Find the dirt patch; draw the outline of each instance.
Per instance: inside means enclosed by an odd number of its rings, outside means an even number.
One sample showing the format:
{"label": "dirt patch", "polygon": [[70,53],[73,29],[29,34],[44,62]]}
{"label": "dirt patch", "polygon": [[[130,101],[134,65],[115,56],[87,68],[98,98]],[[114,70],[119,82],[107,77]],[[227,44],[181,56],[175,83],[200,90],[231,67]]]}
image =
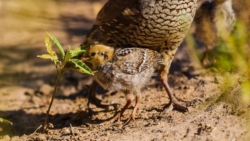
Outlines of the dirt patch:
{"label": "dirt patch", "polygon": [[[223,79],[220,75],[201,68],[196,66],[189,58],[187,45],[183,43],[180,48],[171,67],[169,78],[169,83],[174,94],[182,100],[189,101],[198,98],[202,98],[203,102],[190,103],[189,112],[184,113],[177,111],[171,111],[167,113],[162,113],[162,109],[169,101],[167,94],[160,84],[157,78],[153,78],[149,85],[143,90],[143,98],[138,110],[135,121],[120,129],[119,122],[111,125],[100,126],[99,123],[105,121],[113,116],[125,103],[125,96],[119,92],[111,96],[98,95],[106,104],[117,103],[121,104],[115,110],[111,105],[109,109],[100,109],[93,106],[94,115],[90,116],[87,111],[87,91],[92,81],[92,77],[74,72],[70,72],[65,73],[61,81],[60,87],[50,113],[49,121],[54,127],[47,133],[42,133],[38,127],[43,124],[53,88],[56,73],[53,64],[49,61],[36,58],[37,55],[45,52],[44,43],[45,31],[47,31],[58,38],[58,39],[66,49],[69,43],[73,48],[79,45],[90,28],[97,12],[105,1],[92,1],[88,0],[84,1],[75,0],[74,2],[65,0],[61,1],[39,2],[35,2],[28,0],[24,3],[9,0],[0,2],[0,6],[2,10],[0,13],[2,22],[0,30],[1,49],[0,56],[1,60],[0,67],[0,117],[7,119],[13,122],[13,126],[6,124],[0,123],[0,140],[83,140],[150,140],[154,141],[167,140],[243,140],[249,139],[247,126],[249,122],[249,108],[240,103],[241,91],[237,82],[234,87],[229,90],[224,90],[222,86]],[[249,19],[247,15],[239,7],[246,1],[241,1],[238,3],[234,2],[238,17]],[[126,112],[122,120],[126,120],[132,110],[131,106]],[[233,102],[223,97],[225,93],[233,98]]]}

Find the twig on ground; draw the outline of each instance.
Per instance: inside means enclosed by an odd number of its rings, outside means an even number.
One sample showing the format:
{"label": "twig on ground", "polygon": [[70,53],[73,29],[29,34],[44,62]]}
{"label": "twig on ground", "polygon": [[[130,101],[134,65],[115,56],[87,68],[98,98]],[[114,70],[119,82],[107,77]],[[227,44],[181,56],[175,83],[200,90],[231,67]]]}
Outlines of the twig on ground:
{"label": "twig on ground", "polygon": [[72,134],[74,139],[76,140],[76,139],[72,125],[70,123],[70,128],[71,134]]}
{"label": "twig on ground", "polygon": [[44,126],[42,125],[41,125],[32,133],[34,134]]}

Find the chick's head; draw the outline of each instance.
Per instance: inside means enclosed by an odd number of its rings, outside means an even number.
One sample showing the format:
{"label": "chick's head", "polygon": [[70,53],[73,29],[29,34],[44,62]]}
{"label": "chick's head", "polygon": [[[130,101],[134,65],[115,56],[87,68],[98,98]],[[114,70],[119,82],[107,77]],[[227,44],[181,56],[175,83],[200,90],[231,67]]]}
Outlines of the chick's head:
{"label": "chick's head", "polygon": [[88,58],[88,63],[89,61],[92,65],[95,70],[98,65],[102,65],[106,63],[111,60],[114,55],[114,48],[109,46],[107,46],[100,44],[94,44],[96,45],[91,45],[87,50],[84,56],[87,58]]}

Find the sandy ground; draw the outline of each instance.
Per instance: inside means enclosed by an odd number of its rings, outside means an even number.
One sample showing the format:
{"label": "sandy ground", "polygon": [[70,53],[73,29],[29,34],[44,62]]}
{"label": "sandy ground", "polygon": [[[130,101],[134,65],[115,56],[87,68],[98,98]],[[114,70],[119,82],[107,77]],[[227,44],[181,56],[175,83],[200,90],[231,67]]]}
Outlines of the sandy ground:
{"label": "sandy ground", "polygon": [[[92,81],[92,77],[74,72],[66,72],[61,80],[60,87],[50,113],[49,122],[55,126],[46,133],[36,129],[43,124],[55,81],[55,76],[56,72],[52,62],[35,57],[39,54],[45,53],[44,40],[46,30],[56,37],[66,49],[68,44],[72,47],[76,47],[83,41],[84,37],[90,28],[98,11],[106,0],[82,0],[40,1],[27,0],[20,2],[13,0],[7,1],[0,1],[0,50],[1,48],[0,56],[1,60],[0,67],[0,117],[12,121],[14,125],[9,125],[4,123],[0,123],[0,140],[6,141],[9,140],[15,141],[34,140],[38,141],[43,140],[88,140],[92,141],[97,140],[103,141],[107,140],[114,141],[122,140],[131,141],[138,141],[185,140],[185,141],[196,140],[234,141],[250,139],[248,134],[249,106],[242,105],[240,100],[241,96],[241,89],[238,87],[241,77],[236,78],[235,86],[225,90],[223,87],[223,78],[219,74],[213,73],[209,70],[205,70],[191,60],[188,54],[189,50],[185,42],[180,46],[170,70],[169,83],[174,94],[179,98],[186,101],[190,101],[197,98],[201,98],[203,102],[190,103],[189,112],[183,113],[175,110],[167,113],[162,113],[162,109],[169,101],[168,96],[160,84],[157,78],[153,78],[149,85],[143,91],[143,98],[138,110],[135,121],[122,128],[119,127],[120,123],[115,123],[111,125],[100,126],[99,123],[105,121],[113,116],[118,111],[111,106],[109,109],[102,109],[96,108],[93,104],[94,115],[90,116],[86,109],[86,105],[87,101],[86,97],[89,86]],[[125,96],[120,92],[109,96],[98,95],[103,102],[108,104],[115,103],[125,104]],[[248,23],[249,16],[241,10],[244,5],[244,1],[234,2],[237,16],[242,17],[248,17],[244,22]],[[132,106],[125,113],[123,120],[126,120],[132,110]]]}

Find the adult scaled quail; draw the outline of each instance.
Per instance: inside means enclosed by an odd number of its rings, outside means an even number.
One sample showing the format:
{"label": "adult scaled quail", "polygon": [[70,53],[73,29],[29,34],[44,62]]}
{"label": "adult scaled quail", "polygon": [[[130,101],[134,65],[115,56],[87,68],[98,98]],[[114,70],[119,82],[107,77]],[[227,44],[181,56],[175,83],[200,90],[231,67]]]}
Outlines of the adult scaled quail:
{"label": "adult scaled quail", "polygon": [[[170,65],[181,42],[182,42],[188,31],[195,15],[197,0],[109,0],[102,8],[99,12],[91,30],[90,30],[81,46],[98,42],[98,43],[116,48],[136,47],[147,48],[156,51],[162,55],[162,59],[164,63],[169,65],[162,65],[159,69],[159,77],[170,99],[170,107],[180,110],[187,111],[186,105],[178,101],[172,93],[168,84],[168,76]],[[94,99],[95,93],[90,94],[90,99]],[[96,85],[97,84],[93,84],[92,91]],[[93,101],[89,101],[99,105],[101,105]]]}

